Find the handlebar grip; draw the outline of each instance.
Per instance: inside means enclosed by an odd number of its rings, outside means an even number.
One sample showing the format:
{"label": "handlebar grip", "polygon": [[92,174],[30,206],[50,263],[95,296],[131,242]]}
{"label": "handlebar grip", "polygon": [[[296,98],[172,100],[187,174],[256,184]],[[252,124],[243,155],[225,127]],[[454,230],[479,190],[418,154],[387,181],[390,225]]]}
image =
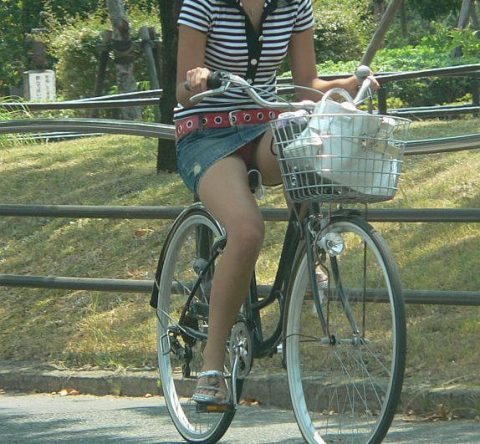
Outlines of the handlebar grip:
{"label": "handlebar grip", "polygon": [[371,97],[371,87],[372,83],[369,77],[371,75],[371,71],[369,67],[365,65],[361,65],[356,69],[355,76],[357,77],[357,81],[359,85],[359,89],[353,101],[353,103],[357,105],[363,101],[368,97]]}
{"label": "handlebar grip", "polygon": [[358,67],[355,73],[355,75],[359,80],[361,82],[367,78],[371,73],[371,71],[369,67],[365,65],[362,65]]}
{"label": "handlebar grip", "polygon": [[224,73],[221,71],[215,71],[208,77],[207,82],[207,87],[210,89],[215,89],[220,87],[225,79]]}

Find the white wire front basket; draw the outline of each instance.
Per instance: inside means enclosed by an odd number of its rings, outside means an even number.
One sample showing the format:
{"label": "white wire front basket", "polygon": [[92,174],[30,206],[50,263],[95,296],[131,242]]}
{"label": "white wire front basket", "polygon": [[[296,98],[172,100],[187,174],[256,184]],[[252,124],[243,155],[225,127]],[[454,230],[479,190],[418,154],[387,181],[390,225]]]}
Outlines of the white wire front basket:
{"label": "white wire front basket", "polygon": [[348,202],[368,203],[389,200],[393,198],[397,190],[410,120],[388,116],[374,115],[359,111],[347,102],[340,104],[327,99],[319,103],[312,114],[302,111],[281,114],[278,119],[271,122],[274,138],[274,150],[278,157],[284,186],[292,201],[299,202],[314,200],[329,202]]}

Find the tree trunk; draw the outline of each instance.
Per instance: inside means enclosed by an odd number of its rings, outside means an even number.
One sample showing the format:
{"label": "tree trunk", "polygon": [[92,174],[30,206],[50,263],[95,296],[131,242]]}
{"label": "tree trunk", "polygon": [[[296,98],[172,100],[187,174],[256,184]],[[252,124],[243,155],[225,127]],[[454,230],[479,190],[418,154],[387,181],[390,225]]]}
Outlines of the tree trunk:
{"label": "tree trunk", "polygon": [[401,27],[402,37],[407,38],[408,36],[408,24],[406,10],[405,2],[404,1],[400,9],[400,19]]}
{"label": "tree trunk", "polygon": [[[178,41],[177,20],[178,14],[181,4],[181,0],[158,0],[162,30],[162,42],[161,61],[162,65],[161,74],[161,83],[163,91],[160,103],[161,123],[171,124],[173,120],[173,109],[177,103],[176,98],[176,66]],[[158,146],[157,170],[176,171],[176,157],[174,141],[160,139]]]}
{"label": "tree trunk", "polygon": [[403,0],[391,0],[389,4],[382,17],[378,27],[374,34],[364,55],[361,61],[361,64],[368,65],[371,63],[376,53],[381,46],[384,38],[395,16],[399,10],[403,3]]}
{"label": "tree trunk", "polygon": [[[155,59],[154,54],[154,45],[152,37],[152,30],[145,26],[140,29],[139,35],[141,39],[145,62],[146,64],[150,82],[150,89],[155,90],[160,89],[159,79],[157,71]],[[155,120],[157,123],[160,119],[160,110],[156,105],[154,108],[154,114]]]}
{"label": "tree trunk", "polygon": [[459,16],[458,24],[458,28],[463,29],[467,27],[469,20],[470,14],[470,10],[474,7],[473,0],[463,0],[460,13]]}
{"label": "tree trunk", "polygon": [[[467,27],[469,20],[470,16],[470,12],[474,7],[473,0],[463,0],[461,9],[458,22],[458,28],[463,29]],[[457,58],[462,56],[462,47],[458,45],[453,51],[453,57]]]}
{"label": "tree trunk", "polygon": [[379,18],[384,14],[386,6],[385,5],[385,0],[373,0],[373,6],[374,12]]}
{"label": "tree trunk", "polygon": [[[116,76],[118,89],[120,93],[129,92],[133,92],[137,90],[133,67],[134,56],[133,45],[130,35],[130,27],[125,12],[123,0],[107,0],[107,4],[110,18],[113,30],[113,38],[112,42],[114,53],[114,59],[116,70]],[[123,107],[121,111],[122,118],[128,120],[141,120],[141,113],[139,107]]]}
{"label": "tree trunk", "polygon": [[[471,9],[470,12],[471,17],[472,25],[475,30],[480,30],[480,21],[477,12],[475,4],[473,4]],[[480,38],[480,35],[476,34],[479,36]]]}

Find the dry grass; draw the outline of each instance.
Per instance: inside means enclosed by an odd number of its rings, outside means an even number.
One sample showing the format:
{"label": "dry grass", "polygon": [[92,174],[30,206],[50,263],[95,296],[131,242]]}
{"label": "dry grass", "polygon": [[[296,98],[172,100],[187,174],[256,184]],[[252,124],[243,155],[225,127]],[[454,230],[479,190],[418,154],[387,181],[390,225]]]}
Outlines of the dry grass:
{"label": "dry grass", "polygon": [[[0,291],[0,359],[49,361],[68,366],[134,367],[155,366],[155,322],[146,294],[107,293],[2,287]],[[67,142],[0,148],[0,189],[2,203],[68,204],[81,205],[186,205],[192,200],[177,175],[155,173],[156,142],[148,139],[106,136]],[[152,279],[159,252],[171,221],[138,220],[19,218],[5,217],[0,219],[0,261],[2,273],[16,274],[143,279]],[[393,249],[400,267],[404,288],[455,290],[478,290],[480,285],[479,267],[480,228],[478,224],[392,224],[378,224]],[[480,355],[476,340],[480,330],[480,311],[477,307],[408,306],[409,335],[409,374],[438,381],[444,381],[477,373]],[[412,156],[406,159],[402,187],[396,199],[385,206],[412,208],[432,207],[443,208],[480,207],[480,151],[428,156]],[[478,132],[478,118],[450,122],[441,121],[415,124],[415,139]],[[259,279],[261,283],[271,283],[285,223],[268,223],[268,234],[260,262]],[[271,191],[262,205],[269,207],[284,205],[281,190]],[[275,315],[268,315],[266,323],[273,325]]]}
{"label": "dry grass", "polygon": [[[11,359],[30,359],[63,362],[67,365],[132,366],[153,365],[155,359],[154,326],[147,295],[79,291],[71,292],[55,290],[1,288],[0,293],[4,303],[0,309],[0,357]],[[122,137],[103,137],[67,142],[14,147],[0,151],[0,186],[3,203],[18,203],[88,205],[180,205],[189,203],[191,198],[176,175],[155,173],[156,143],[152,140]],[[0,220],[2,250],[0,258],[3,273],[38,275],[120,278],[125,279],[152,279],[160,249],[170,221],[143,220],[17,218],[9,217]]]}

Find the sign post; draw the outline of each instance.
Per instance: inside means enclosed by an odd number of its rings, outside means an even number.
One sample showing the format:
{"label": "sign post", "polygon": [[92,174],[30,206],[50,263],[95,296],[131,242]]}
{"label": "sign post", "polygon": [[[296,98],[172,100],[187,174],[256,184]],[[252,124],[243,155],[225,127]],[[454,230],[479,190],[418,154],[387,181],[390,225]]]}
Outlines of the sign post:
{"label": "sign post", "polygon": [[52,70],[30,70],[23,73],[24,81],[24,96],[27,100],[36,101],[56,101],[56,93],[55,72]]}

